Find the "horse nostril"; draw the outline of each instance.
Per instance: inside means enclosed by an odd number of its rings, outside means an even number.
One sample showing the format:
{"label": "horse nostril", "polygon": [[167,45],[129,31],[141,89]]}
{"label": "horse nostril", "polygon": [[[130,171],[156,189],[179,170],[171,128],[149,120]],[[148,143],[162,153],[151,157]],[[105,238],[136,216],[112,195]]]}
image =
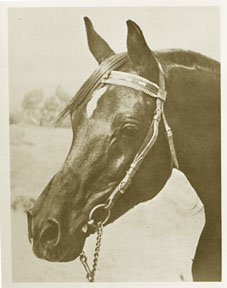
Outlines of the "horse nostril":
{"label": "horse nostril", "polygon": [[27,211],[27,215],[28,231],[28,237],[30,244],[32,241],[33,237],[33,233],[32,229],[33,231],[32,220],[32,215],[31,211]]}
{"label": "horse nostril", "polygon": [[44,228],[41,233],[40,240],[43,245],[57,245],[60,239],[60,231],[58,222],[54,220],[48,220]]}

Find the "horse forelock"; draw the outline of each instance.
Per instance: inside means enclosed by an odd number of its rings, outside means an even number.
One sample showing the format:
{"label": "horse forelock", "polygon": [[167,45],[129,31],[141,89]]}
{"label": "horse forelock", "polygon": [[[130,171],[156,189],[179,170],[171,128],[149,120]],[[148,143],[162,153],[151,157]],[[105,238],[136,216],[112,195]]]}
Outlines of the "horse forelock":
{"label": "horse forelock", "polygon": [[[70,102],[64,109],[57,118],[56,123],[57,124],[63,119],[70,113],[72,113],[81,105],[87,100],[89,101],[90,100],[89,95],[90,97],[90,94],[84,93],[80,93],[82,90],[87,88],[87,86],[91,86],[93,87],[98,84],[95,82],[90,81],[90,79],[95,72],[97,74],[103,71],[100,70],[102,69],[101,66],[99,66],[92,75],[88,78],[75,95]],[[128,62],[124,63],[127,64],[127,63]],[[121,67],[122,66],[118,67],[121,68]],[[117,68],[116,70],[118,70]]]}

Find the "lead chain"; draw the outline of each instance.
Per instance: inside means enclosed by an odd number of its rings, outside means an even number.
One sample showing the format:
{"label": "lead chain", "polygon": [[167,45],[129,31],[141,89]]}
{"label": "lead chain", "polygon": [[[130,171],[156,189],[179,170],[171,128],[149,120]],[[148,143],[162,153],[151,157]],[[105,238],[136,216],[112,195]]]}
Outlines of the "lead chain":
{"label": "lead chain", "polygon": [[93,265],[92,270],[90,268],[87,261],[87,258],[84,251],[80,254],[80,260],[84,267],[87,273],[87,275],[86,276],[89,282],[94,282],[95,274],[96,272],[99,255],[101,244],[101,240],[103,232],[103,226],[102,222],[98,222],[97,227],[97,233],[96,244],[93,261]]}

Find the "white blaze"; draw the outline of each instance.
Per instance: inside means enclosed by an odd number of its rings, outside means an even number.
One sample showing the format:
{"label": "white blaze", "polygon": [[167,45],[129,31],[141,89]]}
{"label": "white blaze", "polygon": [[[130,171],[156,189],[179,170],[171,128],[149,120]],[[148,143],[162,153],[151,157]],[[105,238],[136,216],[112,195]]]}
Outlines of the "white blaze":
{"label": "white blaze", "polygon": [[103,87],[93,92],[92,96],[90,100],[87,104],[86,109],[86,117],[88,118],[92,117],[93,114],[97,107],[98,102],[102,95],[106,92],[107,88],[106,86],[104,87]]}
{"label": "white blaze", "polygon": [[125,159],[125,157],[123,154],[121,157],[117,159],[116,163],[116,167],[119,168],[121,166]]}

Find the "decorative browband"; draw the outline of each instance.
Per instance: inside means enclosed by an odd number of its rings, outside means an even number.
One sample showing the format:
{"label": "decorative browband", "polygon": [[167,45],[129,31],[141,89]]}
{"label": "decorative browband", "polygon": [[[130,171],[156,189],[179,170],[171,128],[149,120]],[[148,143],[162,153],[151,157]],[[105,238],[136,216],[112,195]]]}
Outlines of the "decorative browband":
{"label": "decorative browband", "polygon": [[166,99],[166,91],[160,88],[157,84],[137,75],[129,73],[117,71],[111,71],[105,75],[101,81],[102,84],[111,84],[128,87],[135,89],[144,93],[152,97],[160,99],[160,100],[165,101]]}

